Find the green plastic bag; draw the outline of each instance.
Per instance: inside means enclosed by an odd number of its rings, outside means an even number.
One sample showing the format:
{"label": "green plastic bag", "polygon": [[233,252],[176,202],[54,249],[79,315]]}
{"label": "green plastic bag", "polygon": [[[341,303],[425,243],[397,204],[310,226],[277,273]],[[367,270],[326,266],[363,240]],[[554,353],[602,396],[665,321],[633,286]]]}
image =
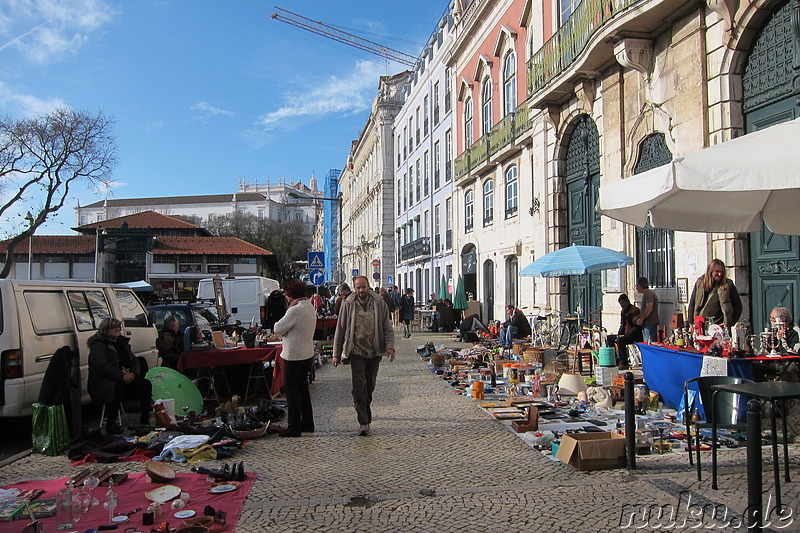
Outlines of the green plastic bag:
{"label": "green plastic bag", "polygon": [[63,404],[53,405],[34,403],[32,415],[32,443],[33,451],[47,455],[55,456],[64,453],[69,447],[71,440],[70,433]]}

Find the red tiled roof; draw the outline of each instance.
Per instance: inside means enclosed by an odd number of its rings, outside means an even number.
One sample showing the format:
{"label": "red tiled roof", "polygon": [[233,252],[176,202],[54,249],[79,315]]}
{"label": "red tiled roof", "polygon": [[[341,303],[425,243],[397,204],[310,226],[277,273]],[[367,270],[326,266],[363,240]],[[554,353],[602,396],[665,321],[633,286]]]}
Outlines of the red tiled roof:
{"label": "red tiled roof", "polygon": [[[86,254],[95,253],[96,237],[91,235],[34,235],[31,249],[32,253],[39,254]],[[29,240],[25,239],[18,244],[15,248],[15,253],[27,253],[29,249]],[[0,252],[6,252],[8,241],[0,241]]]}
{"label": "red tiled roof", "polygon": [[198,255],[205,254],[230,255],[272,255],[272,252],[234,237],[190,237],[168,236],[159,236],[155,242],[152,250],[152,254],[194,254]]}
{"label": "red tiled roof", "polygon": [[127,223],[128,227],[132,229],[151,228],[163,229],[170,228],[193,229],[199,229],[199,227],[184,220],[178,216],[165,215],[151,210],[133,214],[84,225],[74,229],[79,231],[83,229],[100,227],[105,228],[121,228],[123,223]]}

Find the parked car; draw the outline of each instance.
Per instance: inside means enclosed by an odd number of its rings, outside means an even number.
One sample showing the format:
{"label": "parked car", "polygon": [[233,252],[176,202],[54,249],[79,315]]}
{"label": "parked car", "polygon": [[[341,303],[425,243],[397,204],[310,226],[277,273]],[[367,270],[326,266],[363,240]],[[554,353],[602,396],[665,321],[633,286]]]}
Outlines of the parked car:
{"label": "parked car", "polygon": [[207,341],[211,341],[211,331],[220,329],[220,323],[214,307],[204,303],[170,303],[168,304],[158,304],[147,306],[147,310],[151,321],[155,324],[159,331],[162,329],[165,319],[170,316],[176,316],[179,321],[179,338],[183,338],[186,327],[197,327],[201,331],[203,336]]}

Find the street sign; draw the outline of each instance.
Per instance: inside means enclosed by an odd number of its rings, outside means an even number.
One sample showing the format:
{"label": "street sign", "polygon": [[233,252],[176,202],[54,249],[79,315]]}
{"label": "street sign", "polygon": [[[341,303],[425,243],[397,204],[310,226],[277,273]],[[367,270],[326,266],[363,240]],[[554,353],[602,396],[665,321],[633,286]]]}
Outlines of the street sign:
{"label": "street sign", "polygon": [[359,276],[359,269],[352,269],[352,277],[355,277]]}
{"label": "street sign", "polygon": [[393,284],[393,277],[392,275],[388,275],[387,277],[387,281],[388,285],[392,286]]}
{"label": "street sign", "polygon": [[325,280],[325,271],[320,269],[311,270],[309,278],[312,284],[316,286],[320,286]]}
{"label": "street sign", "polygon": [[380,280],[381,276],[379,272],[375,272],[374,274],[373,272],[373,279],[378,280]]}
{"label": "street sign", "polygon": [[324,252],[308,252],[308,269],[325,269],[325,261]]}
{"label": "street sign", "polygon": [[379,267],[380,265],[380,260],[378,259],[374,259],[371,263],[373,267]]}

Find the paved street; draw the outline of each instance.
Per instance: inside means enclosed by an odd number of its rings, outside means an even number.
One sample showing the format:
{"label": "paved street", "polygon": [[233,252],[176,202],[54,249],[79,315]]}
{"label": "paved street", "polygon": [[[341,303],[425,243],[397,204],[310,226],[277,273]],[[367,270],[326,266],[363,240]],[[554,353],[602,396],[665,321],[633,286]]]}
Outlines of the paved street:
{"label": "paved street", "polygon": [[[312,387],[317,433],[289,440],[272,435],[249,443],[236,457],[260,475],[247,501],[237,531],[460,531],[620,531],[622,517],[639,512],[629,529],[654,529],[658,524],[651,518],[648,525],[641,522],[642,511],[651,506],[679,506],[676,526],[664,515],[660,529],[687,531],[700,520],[699,505],[719,505],[716,519],[707,513],[704,523],[719,531],[745,531],[745,527],[736,527],[746,506],[744,448],[723,451],[719,491],[712,491],[709,480],[698,482],[685,454],[639,457],[636,471],[619,470],[581,473],[532,449],[503,423],[492,419],[472,400],[455,394],[450,386],[429,371],[413,349],[426,341],[452,344],[448,335],[416,334],[410,339],[398,338],[398,361],[382,364],[373,406],[374,420],[370,437],[359,437],[349,389],[349,367],[322,366]],[[24,479],[65,476],[73,470],[65,457],[52,458],[34,454],[0,469],[0,485]],[[800,498],[800,473],[797,444],[790,448],[793,475],[799,480],[783,486],[783,502],[796,506]],[[800,531],[800,521],[773,522],[773,531]],[[764,478],[769,491],[772,478],[770,450],[765,448]],[[142,463],[123,463],[119,470],[143,471]],[[710,454],[705,472],[710,479]]]}

